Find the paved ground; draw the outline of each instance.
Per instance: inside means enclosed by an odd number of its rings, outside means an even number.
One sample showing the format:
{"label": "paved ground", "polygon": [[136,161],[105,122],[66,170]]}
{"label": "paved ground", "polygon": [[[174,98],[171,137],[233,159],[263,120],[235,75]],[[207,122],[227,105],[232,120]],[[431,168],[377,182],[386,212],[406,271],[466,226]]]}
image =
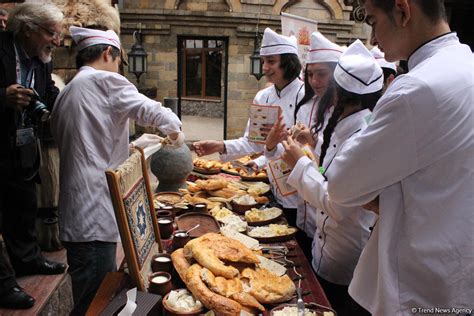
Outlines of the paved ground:
{"label": "paved ground", "polygon": [[205,140],[205,139],[222,140],[224,131],[223,130],[224,122],[223,118],[212,118],[196,116],[183,115],[181,118],[183,125],[183,130],[185,134],[188,141]]}
{"label": "paved ground", "polygon": [[[223,134],[224,122],[223,118],[211,118],[205,117],[184,115],[180,118],[183,124],[183,131],[186,137],[186,143],[191,143],[198,140],[223,140]],[[204,158],[211,159],[218,159],[218,154],[213,154]],[[197,157],[193,151],[193,158]]]}

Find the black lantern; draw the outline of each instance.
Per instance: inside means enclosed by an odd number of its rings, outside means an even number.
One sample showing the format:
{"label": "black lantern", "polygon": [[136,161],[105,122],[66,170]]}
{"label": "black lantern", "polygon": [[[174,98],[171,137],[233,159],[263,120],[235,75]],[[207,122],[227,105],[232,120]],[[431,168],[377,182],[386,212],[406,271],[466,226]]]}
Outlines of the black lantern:
{"label": "black lantern", "polygon": [[260,57],[261,36],[261,33],[257,33],[255,37],[254,47],[254,51],[252,55],[250,56],[251,64],[250,73],[254,76],[255,76],[257,80],[260,80],[263,75],[261,58]]}
{"label": "black lantern", "polygon": [[129,72],[135,74],[137,79],[137,83],[139,83],[139,79],[142,74],[147,72],[147,54],[142,44],[142,36],[141,31],[134,31],[133,35],[135,42],[131,49],[131,50],[128,54],[128,68]]}

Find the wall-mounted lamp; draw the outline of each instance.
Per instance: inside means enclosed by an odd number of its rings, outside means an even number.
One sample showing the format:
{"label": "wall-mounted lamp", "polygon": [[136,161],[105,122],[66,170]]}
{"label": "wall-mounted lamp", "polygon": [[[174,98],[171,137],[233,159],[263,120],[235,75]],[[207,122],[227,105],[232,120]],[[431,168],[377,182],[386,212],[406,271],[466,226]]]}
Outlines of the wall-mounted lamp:
{"label": "wall-mounted lamp", "polygon": [[262,66],[262,62],[260,56],[260,49],[262,37],[262,34],[257,32],[255,36],[254,48],[254,52],[253,53],[250,57],[251,63],[250,73],[254,76],[255,76],[257,80],[260,80],[263,75]]}
{"label": "wall-mounted lamp", "polygon": [[147,54],[142,44],[142,36],[141,30],[133,32],[133,37],[135,41],[134,45],[131,47],[131,51],[128,54],[128,68],[129,72],[135,74],[137,79],[137,83],[139,83],[139,79],[142,74],[147,72]]}

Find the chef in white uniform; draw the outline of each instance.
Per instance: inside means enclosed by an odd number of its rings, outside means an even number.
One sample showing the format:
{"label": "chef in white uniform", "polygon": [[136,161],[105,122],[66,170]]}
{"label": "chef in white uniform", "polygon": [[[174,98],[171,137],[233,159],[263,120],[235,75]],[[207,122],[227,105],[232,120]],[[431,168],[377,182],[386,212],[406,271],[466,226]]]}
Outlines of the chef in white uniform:
{"label": "chef in white uniform", "polygon": [[[264,32],[260,54],[264,62],[263,66],[263,70],[268,81],[274,84],[258,92],[253,100],[254,104],[263,105],[273,105],[281,107],[284,120],[288,127],[294,125],[294,113],[296,105],[304,94],[304,84],[298,77],[301,71],[301,65],[298,58],[297,41],[294,36],[289,37],[278,34],[269,28],[266,28]],[[218,152],[222,153],[221,160],[228,161],[241,157],[248,154],[263,152],[265,145],[250,142],[247,137],[249,129],[248,123],[244,136],[238,139],[222,141],[200,141],[193,144],[196,151],[200,156]],[[297,198],[296,193],[285,197],[280,194],[271,176],[271,172],[267,172],[271,182],[274,195],[278,202],[286,209],[295,209]],[[255,162],[260,167],[266,167],[266,159],[262,158]],[[297,212],[293,211],[295,217]]]}
{"label": "chef in white uniform", "polygon": [[378,44],[388,61],[408,60],[409,72],[396,78],[375,107],[371,123],[353,142],[353,146],[343,148],[326,174],[330,199],[336,203],[348,206],[362,205],[379,197],[379,219],[358,263],[349,290],[351,296],[374,315],[394,315],[437,314],[436,307],[444,308],[445,314],[465,313],[472,309],[474,300],[474,194],[474,126],[473,122],[474,78],[474,63],[470,48],[460,43],[455,33],[450,33],[442,1],[400,1],[397,6],[385,7],[385,1],[365,0],[366,22],[373,26],[373,45]]}
{"label": "chef in white uniform", "polygon": [[121,46],[118,36],[113,32],[71,27],[70,31],[78,50],[79,72],[58,96],[51,117],[51,127],[60,152],[60,187],[59,210],[60,238],[65,244],[72,283],[75,308],[72,313],[80,314],[85,312],[97,289],[106,273],[115,270],[115,254],[116,242],[120,241],[118,229],[105,175],[105,169],[114,169],[128,158],[129,150],[129,119],[133,119],[142,124],[156,126],[177,145],[183,143],[183,136],[180,131],[181,123],[177,116],[159,103],[139,93],[134,85],[118,73]]}
{"label": "chef in white uniform", "polygon": [[[300,136],[296,139],[304,144],[307,143],[312,146],[316,143],[315,154],[319,158],[322,141],[322,131],[326,123],[324,123],[318,140],[315,141],[311,128],[316,125],[317,117],[318,113],[322,110],[319,119],[326,122],[332,113],[332,109],[320,109],[318,106],[319,102],[326,91],[330,81],[332,81],[334,70],[341,55],[343,50],[340,46],[332,42],[319,32],[316,31],[311,34],[310,48],[306,62],[305,77],[305,94],[301,101],[298,103],[296,111],[296,122],[303,125],[298,126],[298,132]],[[297,206],[297,216],[296,223],[297,227],[306,233],[307,238],[303,241],[304,245],[300,244],[305,254],[309,253],[308,258],[311,258],[312,241],[316,230],[316,209],[299,195]],[[287,138],[281,139],[269,134],[265,148],[265,156],[271,160],[280,157],[284,150],[282,145],[277,143]]]}
{"label": "chef in white uniform", "polygon": [[[341,56],[334,72],[335,88],[328,87],[328,93],[335,93],[336,104],[324,131],[324,141],[322,145],[320,162],[322,174],[316,164],[303,154],[298,145],[290,138],[283,145],[286,151],[282,157],[290,166],[294,166],[288,180],[289,184],[298,190],[298,194],[316,208],[316,231],[313,243],[313,259],[312,264],[331,304],[340,315],[355,315],[364,314],[364,310],[357,307],[348,295],[348,287],[360,255],[370,235],[371,230],[376,220],[377,215],[358,206],[350,207],[343,207],[332,202],[328,196],[327,185],[324,174],[333,168],[332,162],[343,148],[350,146],[353,138],[366,128],[368,119],[371,113],[369,108],[375,104],[381,95],[383,86],[383,71],[361,41],[357,40]],[[324,102],[328,102],[323,99],[321,106],[325,106]],[[355,305],[353,310],[351,304]]]}

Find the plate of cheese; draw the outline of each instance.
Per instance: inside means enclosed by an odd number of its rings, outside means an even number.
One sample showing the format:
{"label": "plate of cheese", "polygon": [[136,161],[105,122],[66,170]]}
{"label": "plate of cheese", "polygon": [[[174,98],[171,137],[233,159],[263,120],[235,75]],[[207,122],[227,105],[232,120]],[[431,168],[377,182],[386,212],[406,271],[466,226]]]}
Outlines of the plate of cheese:
{"label": "plate of cheese", "polygon": [[281,218],[283,211],[279,208],[273,207],[271,208],[267,208],[261,209],[253,208],[250,210],[245,212],[245,219],[250,226],[263,226],[277,221]]}
{"label": "plate of cheese", "polygon": [[247,235],[258,240],[259,242],[266,243],[280,242],[289,240],[294,237],[297,231],[295,227],[288,226],[287,224],[270,224],[265,226],[261,226],[249,227],[247,230]]}

